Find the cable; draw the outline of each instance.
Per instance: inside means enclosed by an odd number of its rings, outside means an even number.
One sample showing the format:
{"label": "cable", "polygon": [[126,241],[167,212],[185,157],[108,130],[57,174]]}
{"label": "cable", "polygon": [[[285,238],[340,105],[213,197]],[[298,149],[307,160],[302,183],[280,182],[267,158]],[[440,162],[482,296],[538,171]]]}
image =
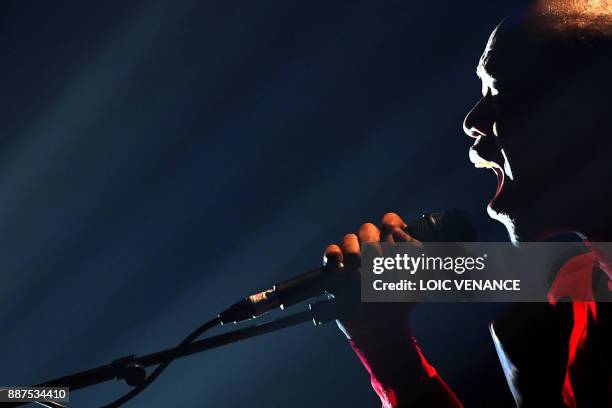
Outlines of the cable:
{"label": "cable", "polygon": [[33,403],[43,406],[47,408],[67,408],[66,406],[53,401],[37,401]]}
{"label": "cable", "polygon": [[[160,363],[154,371],[148,376],[144,382],[113,402],[103,406],[100,408],[116,408],[122,405],[136,396],[146,389],[168,366],[174,359],[171,357]],[[208,330],[220,324],[221,322],[220,318],[218,317],[209,321],[196,329],[192,332],[181,342],[177,348],[183,347],[191,343]]]}

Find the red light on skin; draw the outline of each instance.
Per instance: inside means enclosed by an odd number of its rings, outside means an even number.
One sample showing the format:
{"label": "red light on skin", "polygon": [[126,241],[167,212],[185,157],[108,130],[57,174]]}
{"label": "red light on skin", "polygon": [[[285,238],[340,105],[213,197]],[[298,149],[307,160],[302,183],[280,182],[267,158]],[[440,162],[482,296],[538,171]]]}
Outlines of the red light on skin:
{"label": "red light on skin", "polygon": [[[554,305],[560,297],[568,296],[573,299],[577,297],[582,300],[593,299],[592,286],[592,273],[597,261],[596,255],[591,251],[571,259],[563,265],[551,287],[549,294],[549,302]],[[588,333],[589,314],[593,321],[597,321],[596,302],[592,301],[573,301],[573,326],[568,347],[568,358],[562,390],[562,396],[565,404],[570,408],[576,408],[576,400],[570,374],[578,349],[584,347]]]}

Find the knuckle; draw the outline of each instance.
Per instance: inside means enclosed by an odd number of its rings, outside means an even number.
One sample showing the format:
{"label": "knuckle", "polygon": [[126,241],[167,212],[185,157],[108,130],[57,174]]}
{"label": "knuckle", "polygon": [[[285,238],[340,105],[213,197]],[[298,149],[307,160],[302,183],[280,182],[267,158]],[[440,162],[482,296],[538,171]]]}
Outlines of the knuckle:
{"label": "knuckle", "polygon": [[383,221],[386,218],[390,218],[397,217],[397,214],[394,212],[388,212],[383,215]]}
{"label": "knuckle", "polygon": [[352,233],[349,233],[344,235],[343,240],[344,243],[349,242],[353,240],[357,240],[358,239],[356,234]]}
{"label": "knuckle", "polygon": [[341,252],[340,246],[334,243],[326,246],[325,250],[325,254],[331,254]]}
{"label": "knuckle", "polygon": [[342,252],[340,248],[337,244],[331,244],[326,247],[323,256],[323,266],[327,266],[330,264],[335,265],[342,262]]}
{"label": "knuckle", "polygon": [[382,224],[386,226],[390,226],[395,225],[398,217],[397,216],[395,213],[387,213],[383,216],[382,220]]}
{"label": "knuckle", "polygon": [[380,241],[380,232],[377,226],[372,223],[366,223],[361,225],[358,233],[360,241],[369,243],[370,242],[376,242]]}
{"label": "knuckle", "polygon": [[402,228],[406,226],[405,224],[399,215],[393,212],[388,212],[383,216],[381,224],[382,224],[382,229],[385,234],[389,234],[396,228]]}
{"label": "knuckle", "polygon": [[361,234],[364,233],[368,233],[376,231],[378,231],[378,227],[372,223],[368,222],[363,224],[362,224],[359,229],[359,233]]}
{"label": "knuckle", "polygon": [[366,222],[361,225],[360,229],[371,228],[377,228],[374,224],[370,222]]}
{"label": "knuckle", "polygon": [[349,233],[351,234],[346,234],[343,239],[342,248],[344,254],[351,254],[358,253],[360,250],[358,236],[353,233]]}

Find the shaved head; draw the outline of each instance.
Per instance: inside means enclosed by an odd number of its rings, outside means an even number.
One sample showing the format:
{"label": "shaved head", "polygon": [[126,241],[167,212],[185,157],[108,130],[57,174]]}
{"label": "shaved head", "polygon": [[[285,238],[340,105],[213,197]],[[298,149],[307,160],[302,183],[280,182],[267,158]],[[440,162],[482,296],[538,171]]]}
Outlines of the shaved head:
{"label": "shaved head", "polygon": [[493,32],[477,65],[476,74],[481,79],[482,98],[465,118],[464,131],[476,140],[469,155],[476,166],[492,169],[498,178],[498,189],[488,208],[488,214],[505,224],[513,241],[536,240],[559,233],[574,231],[590,237],[603,237],[602,231],[594,231],[598,224],[606,233],[612,226],[612,219],[602,222],[601,215],[607,212],[608,203],[600,197],[612,195],[612,184],[608,181],[612,175],[612,119],[609,100],[612,93],[612,41],[609,6],[603,2],[573,1],[539,1],[504,20]]}

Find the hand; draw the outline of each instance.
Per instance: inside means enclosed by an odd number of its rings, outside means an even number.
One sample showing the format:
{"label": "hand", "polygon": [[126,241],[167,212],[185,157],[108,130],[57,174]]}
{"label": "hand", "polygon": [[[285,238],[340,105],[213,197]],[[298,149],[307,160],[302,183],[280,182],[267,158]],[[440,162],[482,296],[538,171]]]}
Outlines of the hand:
{"label": "hand", "polygon": [[[339,294],[342,298],[337,300],[348,304],[347,309],[351,311],[339,317],[338,323],[339,327],[350,339],[363,338],[372,335],[402,333],[407,332],[409,315],[415,304],[394,302],[384,303],[360,303],[360,293],[358,287],[349,287],[349,293]],[[341,245],[333,244],[328,245],[324,253],[324,266],[334,273],[347,274],[346,276],[359,278],[361,262],[361,256],[360,243],[382,243],[409,242],[421,248],[422,244],[404,231],[407,226],[400,216],[394,213],[386,213],[383,218],[379,228],[372,223],[362,224],[357,234],[351,233],[344,235]]]}

